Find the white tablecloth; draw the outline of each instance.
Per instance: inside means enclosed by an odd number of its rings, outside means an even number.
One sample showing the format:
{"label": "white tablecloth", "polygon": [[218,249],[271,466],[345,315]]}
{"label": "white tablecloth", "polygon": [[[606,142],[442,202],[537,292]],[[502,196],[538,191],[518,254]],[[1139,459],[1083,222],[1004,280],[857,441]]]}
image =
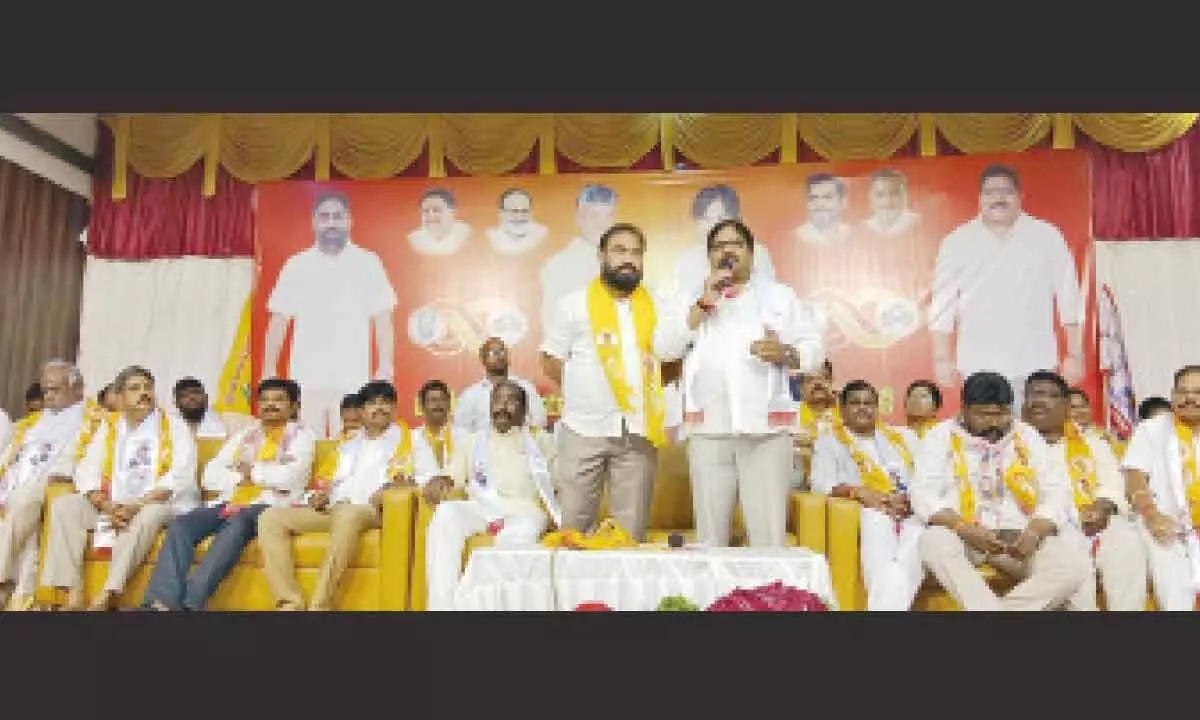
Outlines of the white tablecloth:
{"label": "white tablecloth", "polygon": [[749,589],[777,581],[818,595],[832,610],[837,606],[825,557],[804,548],[768,549],[738,548],[661,550],[598,550],[578,551],[543,548],[486,548],[475,549],[455,595],[456,610],[520,611],[572,610],[581,602],[600,601],[619,611],[653,611],[665,596],[683,595],[702,609],[721,596],[739,587]]}

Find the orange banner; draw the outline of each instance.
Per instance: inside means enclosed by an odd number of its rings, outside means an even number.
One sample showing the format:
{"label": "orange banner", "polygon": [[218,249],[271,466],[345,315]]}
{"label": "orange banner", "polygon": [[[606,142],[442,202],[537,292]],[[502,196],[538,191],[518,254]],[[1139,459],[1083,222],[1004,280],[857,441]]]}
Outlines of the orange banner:
{"label": "orange banner", "polygon": [[[538,370],[538,345],[555,298],[595,277],[597,237],[614,221],[636,222],[648,233],[645,282],[658,289],[695,287],[707,272],[703,234],[719,218],[739,214],[756,235],[756,271],[773,275],[811,301],[825,332],[837,383],[863,377],[878,386],[887,417],[902,422],[904,389],[915,378],[937,379],[944,385],[945,416],[957,410],[960,376],[975,369],[995,369],[1015,379],[1056,362],[1095,398],[1099,390],[1087,156],[1078,151],[1046,151],[999,156],[964,156],[713,171],[263,184],[258,188],[256,225],[259,268],[253,315],[255,376],[288,374],[302,384],[304,417],[335,411],[340,398],[374,376],[394,378],[405,419],[416,420],[416,392],[427,379],[442,378],[457,392],[483,376],[477,348],[489,335],[504,338],[512,350],[512,373],[533,382],[548,399],[557,395]],[[981,183],[984,169],[998,164],[1003,170]],[[379,353],[394,360],[379,368]]]}

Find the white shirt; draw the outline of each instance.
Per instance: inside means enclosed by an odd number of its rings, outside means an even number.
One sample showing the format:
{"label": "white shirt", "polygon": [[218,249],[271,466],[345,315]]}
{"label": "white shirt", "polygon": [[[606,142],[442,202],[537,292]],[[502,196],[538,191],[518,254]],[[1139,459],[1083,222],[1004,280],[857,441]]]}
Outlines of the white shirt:
{"label": "white shirt", "polygon": [[801,241],[818,245],[830,245],[844,240],[849,237],[851,230],[847,224],[840,222],[830,230],[826,231],[819,228],[810,221],[795,229],[795,238]]}
{"label": "white shirt", "polygon": [[1054,225],[1022,213],[1017,219],[1008,238],[1003,240],[986,228],[979,216],[960,226],[943,239],[937,256],[933,293],[929,313],[930,331],[948,333],[957,330],[957,367],[964,376],[983,370],[995,371],[1008,377],[1022,377],[1039,368],[1055,368],[1058,364],[1058,348],[1054,318],[1055,302],[1062,325],[1081,324],[1084,310],[1074,261],[1062,233]]}
{"label": "white shirt", "polygon": [[[830,432],[819,434],[815,444],[811,472],[811,487],[813,492],[828,495],[839,485],[862,486],[860,471],[852,458],[851,451]],[[879,466],[903,492],[911,485],[911,473],[901,453],[883,433],[877,430],[872,437],[861,437],[846,429],[851,441],[871,461]],[[918,443],[916,436],[906,428],[892,428],[901,434],[908,451],[915,459]]]}
{"label": "white shirt", "polygon": [[[493,385],[487,377],[465,388],[459,395],[455,403],[453,424],[457,427],[469,433],[478,432],[491,426],[491,397]],[[509,374],[508,379],[520,385],[526,392],[528,406],[526,424],[543,429],[546,422],[546,413],[543,400],[534,385],[525,379]]]}
{"label": "white shirt", "polygon": [[[1096,499],[1106,499],[1112,501],[1123,514],[1129,506],[1125,498],[1125,484],[1116,457],[1108,443],[1102,439],[1086,434],[1084,439],[1092,455],[1096,477],[1096,485],[1094,493]],[[1049,455],[1049,462],[1054,465],[1061,465],[1061,471],[1070,483],[1069,490],[1071,495],[1070,518],[1075,527],[1081,527],[1077,508],[1074,502],[1074,481],[1067,463],[1067,445],[1064,438],[1053,444],[1048,443]]]}
{"label": "white shirt", "polygon": [[[637,335],[631,302],[627,299],[617,302],[618,329],[621,336],[622,372],[626,382],[633,391],[630,400],[636,411],[629,415],[623,414],[618,406],[599,358],[587,305],[588,285],[572,291],[561,298],[543,340],[541,351],[563,362],[562,381],[563,408],[561,422],[584,438],[621,437],[626,429],[633,434],[646,436],[643,389],[643,355],[636,341]],[[651,350],[661,361],[681,358],[692,335],[686,328],[686,318],[679,318],[680,302],[650,291],[655,308],[656,318]]]}
{"label": "white shirt", "polygon": [[8,469],[0,480],[0,502],[6,499],[11,492],[25,484],[50,476],[61,476],[70,477],[74,472],[76,450],[84,416],[85,403],[81,401],[60,411],[44,410],[26,433],[20,447],[8,447],[14,440],[15,426],[9,429],[10,436],[0,448],[0,457],[12,457]]}
{"label": "white shirt", "polygon": [[[224,438],[229,434],[223,422],[216,412],[208,409],[194,430],[194,434],[197,439],[202,438]],[[182,421],[182,416],[175,413]]]}
{"label": "white shirt", "polygon": [[200,486],[207,491],[217,492],[220,496],[213,504],[229,503],[243,476],[234,468],[240,459],[238,453],[245,453],[247,461],[252,462],[251,481],[263,489],[257,500],[260,505],[283,506],[299,501],[311,477],[315,449],[316,435],[310,430],[293,422],[285,433],[285,442],[275,461],[258,461],[256,457],[262,441],[246,443],[247,436],[260,430],[261,426],[257,421],[253,426],[239,431],[226,441],[217,455],[205,465]]}
{"label": "white shirt", "polygon": [[346,502],[358,505],[369,505],[371,496],[391,481],[389,471],[397,445],[402,439],[402,429],[393,423],[386,431],[376,438],[369,438],[364,430],[360,430],[350,439],[339,446],[338,466],[333,479],[330,500],[331,504]]}
{"label": "white shirt", "polygon": [[1064,463],[1051,463],[1049,448],[1039,433],[1026,423],[1014,419],[1012,432],[989,450],[990,460],[985,474],[985,442],[968,434],[953,418],[942,422],[929,429],[921,443],[910,493],[910,499],[914,513],[922,522],[928,523],[931,517],[944,510],[961,511],[959,481],[955,474],[950,438],[953,432],[963,436],[963,450],[969,481],[974,491],[977,523],[988,529],[1022,530],[1029,520],[1003,482],[1003,473],[1017,457],[1012,434],[1018,433],[1028,449],[1029,463],[1034,472],[1038,498],[1033,517],[1049,520],[1061,529],[1070,516],[1071,493]]}
{"label": "white shirt", "polygon": [[6,412],[2,409],[0,409],[0,449],[3,449],[7,444],[12,431],[13,424]]}
{"label": "white shirt", "polygon": [[[1175,431],[1175,419],[1173,414],[1165,413],[1143,421],[1137,425],[1121,460],[1121,467],[1139,471],[1147,475],[1149,489],[1159,511],[1177,520],[1187,519],[1185,527],[1191,527],[1190,513],[1183,484],[1183,467],[1178,438]],[[1194,433],[1195,453],[1200,447],[1200,434]]]}
{"label": "white shirt", "polygon": [[487,233],[490,245],[498,253],[504,255],[516,255],[528,252],[537,247],[546,237],[548,233],[547,227],[535,222],[530,222],[527,226],[527,232],[521,237],[515,237],[507,233],[503,227],[490,228]]}
{"label": "white shirt", "polygon": [[110,491],[112,501],[119,504],[133,502],[155,488],[168,488],[172,490],[171,507],[176,514],[193,510],[199,503],[199,489],[196,482],[196,448],[191,432],[178,417],[167,415],[171,442],[171,466],[161,475],[156,475],[159,453],[160,409],[149,414],[137,428],[130,429],[123,413],[114,430],[106,418],[97,430],[75,472],[75,484],[79,493],[84,494],[101,489],[103,466],[110,431],[118,433],[114,447],[113,470]]}
{"label": "white shirt", "polygon": [[369,379],[371,354],[370,321],[377,314],[393,311],[398,301],[379,257],[374,253],[349,242],[339,253],[330,256],[313,246],[294,255],[286,261],[268,301],[268,311],[294,319],[293,339],[289,374],[307,390],[326,390],[340,392],[359,387]]}
{"label": "white shirt", "polygon": [[540,271],[540,280],[542,288],[542,312],[543,328],[550,327],[559,301],[564,296],[574,290],[587,285],[600,273],[600,264],[597,256],[598,246],[577,236],[565,247],[550,258]]}
{"label": "white shirt", "polygon": [[471,439],[471,433],[464,428],[449,424],[442,429],[443,434],[447,433],[450,441],[444,462],[439,462],[427,436],[425,426],[413,430],[412,443],[414,470],[413,482],[422,487],[433,477],[448,476],[453,455]]}
{"label": "white shirt", "polygon": [[[487,433],[487,465],[488,499],[498,499],[498,509],[505,514],[529,513],[540,511],[541,496],[530,466],[530,458],[526,452],[523,434],[514,427],[504,434],[497,433],[490,425],[482,432]],[[450,476],[457,487],[467,487],[476,464],[476,444],[479,438],[476,433],[460,446],[456,446],[451,466]],[[534,432],[533,440],[549,467],[553,468],[554,446],[552,435],[544,432]],[[555,477],[552,469],[549,477]]]}
{"label": "white shirt", "polygon": [[[689,433],[712,435],[766,434],[773,432],[790,432],[794,427],[798,404],[792,398],[787,374],[784,369],[761,361],[750,353],[750,345],[763,337],[766,327],[774,329],[781,342],[794,348],[800,357],[801,372],[812,372],[818,368],[824,357],[823,343],[810,306],[800,300],[789,285],[752,279],[736,298],[720,298],[715,309],[691,336],[696,339],[685,359],[683,374],[684,418]],[[790,420],[777,423],[769,422],[772,413],[790,414]],[[696,299],[690,297],[681,307],[686,314]],[[692,420],[698,413],[701,419]]]}
{"label": "white shirt", "polygon": [[441,256],[450,255],[458,252],[471,236],[471,227],[460,221],[455,221],[449,232],[444,236],[440,238],[435,237],[426,227],[419,228],[409,233],[407,239],[412,249],[422,255]]}
{"label": "white shirt", "polygon": [[[682,296],[696,298],[702,294],[707,279],[712,271],[706,244],[696,244],[686,249],[677,257],[675,273],[675,292]],[[758,244],[754,249],[753,258],[752,277],[770,281],[775,281],[775,270],[766,245]]]}
{"label": "white shirt", "polygon": [[921,219],[920,215],[906,208],[897,219],[889,226],[885,229],[880,224],[877,217],[873,215],[862,224],[874,233],[885,236],[890,236],[899,234],[907,231],[916,225]]}

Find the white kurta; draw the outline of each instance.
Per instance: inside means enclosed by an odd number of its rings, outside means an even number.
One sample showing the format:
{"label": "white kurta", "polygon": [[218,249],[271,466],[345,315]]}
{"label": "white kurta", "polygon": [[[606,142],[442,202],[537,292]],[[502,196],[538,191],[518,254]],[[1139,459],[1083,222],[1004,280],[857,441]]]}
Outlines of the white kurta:
{"label": "white kurta", "polygon": [[[676,262],[674,282],[674,290],[676,294],[694,299],[702,294],[707,280],[712,273],[711,265],[706,243],[692,245],[680,253]],[[764,245],[755,245],[753,256],[752,277],[772,282],[777,278],[768,248]]]}
{"label": "white kurta", "polygon": [[454,453],[470,441],[471,433],[465,429],[454,425],[447,425],[442,430],[443,437],[449,438],[445,459],[439,461],[426,434],[425,426],[412,430],[412,443],[414,470],[414,483],[423,487],[431,478],[440,476],[448,477]]}
{"label": "white kurta", "polygon": [[[491,380],[486,377],[481,380],[463,389],[455,400],[453,414],[453,424],[470,435],[491,427],[491,398],[493,387]],[[539,428],[544,428],[546,421],[546,412],[544,402],[533,383],[523,378],[509,374],[508,379],[520,385],[525,391],[528,405],[526,421],[528,425]]]}
{"label": "white kurta", "polygon": [[289,375],[307,391],[318,389],[344,393],[359,387],[369,379],[371,354],[371,317],[395,309],[397,298],[380,259],[375,253],[349,242],[339,253],[330,256],[314,246],[297,253],[285,262],[267,302],[268,312],[294,319],[293,337]]}
{"label": "white kurta", "polygon": [[[622,354],[621,368],[626,382],[632,390],[631,401],[635,411],[626,415],[618,407],[599,357],[587,304],[588,286],[571,291],[560,300],[543,340],[541,351],[563,362],[562,381],[563,408],[561,422],[579,435],[590,438],[620,438],[626,429],[632,434],[646,436],[642,369],[647,361],[637,344],[636,326],[631,301],[625,300],[616,303]],[[679,318],[679,303],[673,298],[651,291],[657,317],[650,350],[661,361],[681,358],[691,337],[685,326],[686,318]]]}
{"label": "white kurta", "polygon": [[[1183,465],[1172,414],[1162,414],[1138,423],[1121,461],[1122,468],[1140,471],[1148,476],[1149,489],[1158,510],[1173,519],[1182,530],[1182,537],[1164,545],[1153,539],[1141,519],[1137,520],[1149,559],[1153,587],[1159,609],[1170,611],[1188,611],[1194,608],[1196,596],[1200,591],[1200,541],[1192,524],[1183,484]],[[1200,451],[1200,438],[1191,452]]]}
{"label": "white kurta", "polygon": [[434,236],[426,227],[419,228],[409,233],[407,239],[411,248],[422,255],[439,256],[451,255],[459,251],[469,239],[472,232],[470,226],[460,221],[454,221],[449,232],[444,236],[439,238]]}
{"label": "white kurta", "polygon": [[984,226],[979,216],[961,225],[942,240],[936,263],[934,287],[929,313],[929,327],[932,332],[957,333],[956,365],[963,376],[990,369],[1011,378],[1022,378],[1037,369],[1057,367],[1059,361],[1054,314],[1056,304],[1061,324],[1081,324],[1085,310],[1073,258],[1062,232],[1052,224],[1026,214],[1019,215],[1008,238],[1002,240]]}
{"label": "white kurta", "polygon": [[261,432],[258,423],[253,427],[240,431],[226,441],[217,455],[206,464],[201,481],[202,490],[216,492],[220,496],[211,504],[216,505],[230,502],[235,490],[242,480],[242,475],[234,468],[244,454],[244,460],[252,463],[251,481],[262,489],[256,503],[274,506],[282,506],[298,503],[311,476],[316,438],[312,431],[301,426],[293,426],[286,435],[278,457],[272,461],[258,461],[256,456],[261,444],[247,441],[248,434]]}
{"label": "white kurta", "polygon": [[228,433],[227,429],[218,414],[211,409],[208,409],[197,428],[195,433],[197,438],[225,438]]}
{"label": "white kurta", "polygon": [[[911,607],[925,575],[919,552],[919,540],[925,526],[920,519],[910,516],[899,525],[887,514],[871,508],[863,508],[860,515],[860,538],[863,579],[867,590],[867,610],[872,611],[905,611]],[[862,487],[862,478],[849,449],[830,432],[819,435],[815,444],[812,468],[812,491],[827,495],[840,485]],[[902,493],[907,491],[911,481],[911,473],[902,455],[881,431],[868,438],[849,433],[850,441],[871,461],[883,469]],[[905,428],[897,428],[909,453],[915,458],[918,447],[917,437]]]}
{"label": "white kurta", "polygon": [[498,253],[504,255],[514,255],[526,253],[537,247],[546,237],[548,233],[546,226],[531,221],[527,226],[527,232],[522,237],[515,237],[506,232],[502,227],[490,228],[487,232],[487,237],[492,248]]}
{"label": "white kurta", "polygon": [[97,430],[75,473],[75,484],[79,493],[84,494],[101,489],[103,466],[110,432],[116,432],[110,493],[112,501],[119,504],[134,502],[155,488],[168,488],[173,492],[170,503],[175,514],[190,511],[199,505],[199,490],[196,480],[196,450],[194,440],[187,426],[179,418],[168,415],[169,431],[172,445],[170,466],[163,474],[157,474],[159,451],[160,409],[148,415],[137,428],[129,428],[125,416],[121,415],[114,429],[106,419]]}
{"label": "white kurta", "polygon": [[339,446],[338,464],[331,484],[330,503],[346,502],[359,505],[369,505],[371,496],[392,481],[390,473],[397,446],[402,440],[402,429],[393,423],[386,431],[376,438],[369,438],[364,430],[360,430],[349,440]]}

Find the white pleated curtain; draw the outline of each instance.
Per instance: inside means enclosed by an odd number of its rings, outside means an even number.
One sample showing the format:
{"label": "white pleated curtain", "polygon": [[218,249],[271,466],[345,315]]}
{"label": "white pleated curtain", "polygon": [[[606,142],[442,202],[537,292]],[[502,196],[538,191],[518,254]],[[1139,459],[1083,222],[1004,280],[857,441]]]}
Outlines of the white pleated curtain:
{"label": "white pleated curtain", "polygon": [[173,407],[171,391],[177,379],[192,375],[202,381],[212,397],[231,346],[246,299],[252,287],[255,268],[252,258],[216,259],[194,257],[133,262],[87,258],[82,293],[79,363],[89,394],[93,395],[110,382],[121,369],[132,364],[143,365],[155,374],[159,403]]}

